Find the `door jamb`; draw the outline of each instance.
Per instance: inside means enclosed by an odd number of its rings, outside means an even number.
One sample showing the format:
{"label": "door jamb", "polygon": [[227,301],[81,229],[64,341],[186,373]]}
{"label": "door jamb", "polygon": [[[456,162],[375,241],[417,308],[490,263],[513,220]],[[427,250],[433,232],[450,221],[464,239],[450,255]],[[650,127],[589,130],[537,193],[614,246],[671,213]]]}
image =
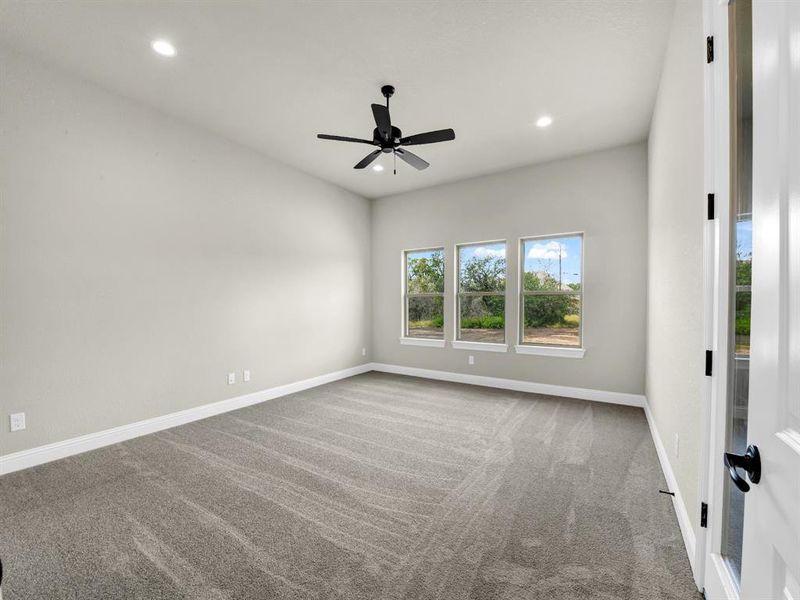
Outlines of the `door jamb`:
{"label": "door jamb", "polygon": [[713,351],[712,375],[706,378],[701,416],[701,444],[698,488],[700,501],[708,504],[707,528],[697,528],[695,559],[695,583],[711,598],[739,598],[738,588],[716,549],[721,548],[723,519],[724,483],[721,457],[725,449],[727,398],[729,379],[728,345],[729,341],[729,299],[731,247],[730,146],[730,93],[728,15],[729,0],[703,0],[704,36],[713,36],[714,53],[713,62],[704,65],[704,171],[705,193],[715,195],[715,218],[704,223],[704,336],[706,348]]}

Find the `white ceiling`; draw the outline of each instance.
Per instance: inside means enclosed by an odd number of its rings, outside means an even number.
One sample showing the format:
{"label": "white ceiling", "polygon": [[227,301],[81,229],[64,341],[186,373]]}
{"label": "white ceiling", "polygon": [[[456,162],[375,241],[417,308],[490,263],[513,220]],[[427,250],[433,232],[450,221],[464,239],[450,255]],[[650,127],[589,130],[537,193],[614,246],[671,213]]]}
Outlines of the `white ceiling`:
{"label": "white ceiling", "polygon": [[[52,61],[112,89],[255,148],[276,159],[365,196],[373,198],[644,139],[648,132],[674,0],[539,0],[535,2],[355,2],[276,2],[180,1],[30,2],[1,0],[0,5],[0,41]],[[390,156],[382,156],[386,171],[353,171],[352,166],[371,150],[370,146],[317,140],[318,132],[369,138],[374,125],[369,104],[382,101],[378,87],[386,82],[398,88],[391,102],[392,121],[407,134],[449,127],[455,128],[457,140],[414,149],[433,165],[421,173],[400,162],[397,176],[391,174]],[[160,58],[149,49],[151,39],[166,37],[178,47],[177,58]],[[536,129],[535,118],[548,112],[555,120],[549,129]]]}

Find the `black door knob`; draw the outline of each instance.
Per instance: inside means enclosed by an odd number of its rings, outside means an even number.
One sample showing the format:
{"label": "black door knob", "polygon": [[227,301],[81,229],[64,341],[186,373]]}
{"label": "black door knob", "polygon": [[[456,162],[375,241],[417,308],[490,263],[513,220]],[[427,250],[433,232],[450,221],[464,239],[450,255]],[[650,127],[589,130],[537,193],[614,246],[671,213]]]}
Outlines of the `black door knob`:
{"label": "black door knob", "polygon": [[744,455],[740,455],[724,452],[724,464],[728,469],[729,475],[733,482],[739,490],[746,493],[750,490],[750,486],[744,478],[739,473],[737,468],[744,470],[753,484],[759,484],[761,473],[761,464],[759,452],[757,447],[749,444]]}

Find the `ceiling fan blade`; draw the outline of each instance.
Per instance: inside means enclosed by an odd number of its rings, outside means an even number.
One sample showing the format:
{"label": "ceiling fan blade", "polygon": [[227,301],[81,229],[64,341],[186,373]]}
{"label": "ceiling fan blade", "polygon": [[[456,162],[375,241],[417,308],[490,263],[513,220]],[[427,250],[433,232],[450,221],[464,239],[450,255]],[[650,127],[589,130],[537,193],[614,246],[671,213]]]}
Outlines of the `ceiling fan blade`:
{"label": "ceiling fan blade", "polygon": [[358,163],[354,167],[354,169],[363,169],[373,162],[378,156],[382,151],[381,149],[377,149],[369,154]]}
{"label": "ceiling fan blade", "polygon": [[369,144],[374,146],[374,142],[370,140],[341,136],[332,135],[324,134],[319,134],[316,136],[320,139],[339,141],[361,143]]}
{"label": "ceiling fan blade", "polygon": [[415,168],[419,170],[423,170],[430,166],[429,163],[418,156],[406,150],[401,149],[400,147],[395,150],[397,156]]}
{"label": "ceiling fan blade", "polygon": [[391,122],[388,107],[378,104],[372,104],[371,107],[378,131],[385,140],[388,140],[391,133]]}
{"label": "ceiling fan blade", "polygon": [[450,141],[455,139],[455,134],[453,129],[443,129],[435,131],[412,135],[407,137],[401,138],[400,143],[404,145],[415,145],[435,143],[445,141]]}

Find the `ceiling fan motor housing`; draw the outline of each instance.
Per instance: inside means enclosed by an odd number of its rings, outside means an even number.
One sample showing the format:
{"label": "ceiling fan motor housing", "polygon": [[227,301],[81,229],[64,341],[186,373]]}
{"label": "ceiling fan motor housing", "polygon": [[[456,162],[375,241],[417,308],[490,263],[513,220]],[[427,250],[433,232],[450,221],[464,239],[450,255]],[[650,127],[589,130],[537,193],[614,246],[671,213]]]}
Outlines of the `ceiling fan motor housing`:
{"label": "ceiling fan motor housing", "polygon": [[400,144],[400,140],[402,136],[402,131],[393,125],[391,129],[392,133],[388,141],[383,138],[377,128],[374,129],[373,134],[373,140],[376,145],[380,145],[383,152],[389,152]]}

